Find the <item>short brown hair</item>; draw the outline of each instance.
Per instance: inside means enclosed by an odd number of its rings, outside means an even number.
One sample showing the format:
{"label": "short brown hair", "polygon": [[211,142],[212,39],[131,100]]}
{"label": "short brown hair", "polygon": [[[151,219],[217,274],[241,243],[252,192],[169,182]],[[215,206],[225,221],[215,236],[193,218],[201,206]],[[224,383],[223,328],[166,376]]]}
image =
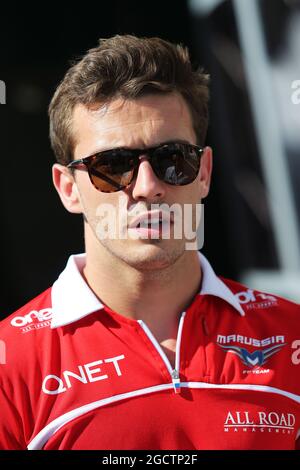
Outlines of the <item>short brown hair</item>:
{"label": "short brown hair", "polygon": [[107,39],[100,39],[98,47],[91,49],[76,63],[71,66],[62,81],[57,88],[49,106],[50,130],[51,145],[58,162],[65,165],[72,161],[75,142],[72,132],[72,118],[75,105],[82,104],[88,107],[98,103],[102,104],[114,98],[121,97],[128,99],[134,99],[150,93],[162,93],[179,92],[187,102],[191,113],[198,144],[203,145],[206,134],[208,122],[208,76],[201,70],[194,71],[190,61],[188,49],[180,45],[176,45],[159,38],[140,38],[130,35],[117,35]]}

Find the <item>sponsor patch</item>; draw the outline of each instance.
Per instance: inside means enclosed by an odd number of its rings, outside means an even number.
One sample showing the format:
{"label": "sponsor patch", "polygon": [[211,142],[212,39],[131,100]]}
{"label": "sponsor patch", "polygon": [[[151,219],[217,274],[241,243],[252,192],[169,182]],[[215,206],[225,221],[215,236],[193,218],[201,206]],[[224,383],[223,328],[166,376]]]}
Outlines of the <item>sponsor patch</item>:
{"label": "sponsor patch", "polygon": [[32,310],[27,314],[23,316],[15,316],[11,321],[11,325],[20,329],[22,333],[26,333],[30,331],[47,327],[51,325],[52,312],[52,308],[45,308],[40,310]]}
{"label": "sponsor patch", "polygon": [[253,309],[265,309],[273,307],[278,305],[278,301],[276,297],[272,295],[259,292],[255,292],[251,289],[247,289],[246,291],[239,292],[234,295],[242,306],[248,310]]}
{"label": "sponsor patch", "polygon": [[[226,353],[232,353],[238,356],[242,364],[248,367],[248,369],[242,372],[246,374],[250,373],[261,374],[268,373],[269,369],[262,368],[272,356],[276,354],[287,344],[283,335],[272,336],[261,339],[253,338],[237,334],[225,335],[218,334],[217,337],[217,345]],[[255,350],[249,350],[248,346],[255,346]],[[235,344],[230,343],[239,343],[239,345]]]}
{"label": "sponsor patch", "polygon": [[292,434],[295,430],[295,425],[296,419],[294,414],[275,411],[265,412],[267,411],[258,411],[254,412],[246,411],[228,411],[224,421],[224,432],[228,433],[233,432],[237,433],[240,432],[244,433],[247,432],[252,432],[282,434]]}

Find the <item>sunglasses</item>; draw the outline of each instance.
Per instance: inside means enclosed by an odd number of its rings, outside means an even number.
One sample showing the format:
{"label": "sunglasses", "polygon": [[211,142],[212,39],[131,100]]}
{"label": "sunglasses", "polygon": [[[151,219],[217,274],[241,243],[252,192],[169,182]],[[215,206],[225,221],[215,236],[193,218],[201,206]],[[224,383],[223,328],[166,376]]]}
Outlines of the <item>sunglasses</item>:
{"label": "sunglasses", "polygon": [[70,162],[66,167],[72,169],[80,169],[80,167],[85,166],[88,172],[90,180],[97,190],[108,193],[119,191],[129,186],[137,175],[140,162],[140,155],[147,155],[154,173],[162,181],[171,185],[180,186],[186,185],[192,183],[198,175],[203,148],[188,143],[172,142],[145,149],[137,149],[117,148],[103,151],[81,159]]}

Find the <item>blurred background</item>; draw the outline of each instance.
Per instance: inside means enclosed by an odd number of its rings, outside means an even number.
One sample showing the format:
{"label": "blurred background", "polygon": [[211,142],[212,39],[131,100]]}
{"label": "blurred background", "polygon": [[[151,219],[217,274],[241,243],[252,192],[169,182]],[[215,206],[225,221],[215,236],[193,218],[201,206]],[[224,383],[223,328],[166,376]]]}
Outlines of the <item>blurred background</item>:
{"label": "blurred background", "polygon": [[207,142],[214,149],[214,172],[211,192],[205,203],[205,240],[203,250],[218,274],[247,283],[250,287],[285,296],[300,302],[300,0],[163,0],[157,1],[112,0],[83,8],[61,5],[58,9],[44,5],[31,7],[26,4],[1,7],[0,54],[0,79],[7,85],[0,98],[0,146],[2,163],[1,182],[1,277],[0,316],[5,317],[53,283],[64,266],[70,254],[83,251],[82,217],[66,213],[52,185],[50,168],[54,161],[48,137],[47,106],[55,89],[69,66],[69,61],[83,55],[86,50],[96,45],[98,38],[125,33],[147,36],[157,36],[188,45],[194,65],[203,65],[211,75],[211,119]]}

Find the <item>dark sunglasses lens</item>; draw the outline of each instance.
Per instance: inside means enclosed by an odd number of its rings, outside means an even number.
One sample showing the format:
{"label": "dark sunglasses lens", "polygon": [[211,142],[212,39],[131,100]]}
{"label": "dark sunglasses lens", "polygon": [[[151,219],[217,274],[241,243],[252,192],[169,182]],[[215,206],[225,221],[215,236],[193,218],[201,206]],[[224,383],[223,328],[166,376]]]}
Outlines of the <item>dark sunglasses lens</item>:
{"label": "dark sunglasses lens", "polygon": [[165,145],[156,150],[153,156],[153,168],[159,178],[168,183],[174,185],[186,185],[192,183],[196,178],[199,173],[201,152],[196,148],[189,145],[181,144],[173,144],[169,145]]}
{"label": "dark sunglasses lens", "polygon": [[96,157],[91,164],[89,171],[92,182],[96,188],[103,192],[113,192],[121,190],[128,185],[132,181],[134,170],[134,161],[132,153],[130,151],[117,149],[116,151],[103,152],[99,158]]}

